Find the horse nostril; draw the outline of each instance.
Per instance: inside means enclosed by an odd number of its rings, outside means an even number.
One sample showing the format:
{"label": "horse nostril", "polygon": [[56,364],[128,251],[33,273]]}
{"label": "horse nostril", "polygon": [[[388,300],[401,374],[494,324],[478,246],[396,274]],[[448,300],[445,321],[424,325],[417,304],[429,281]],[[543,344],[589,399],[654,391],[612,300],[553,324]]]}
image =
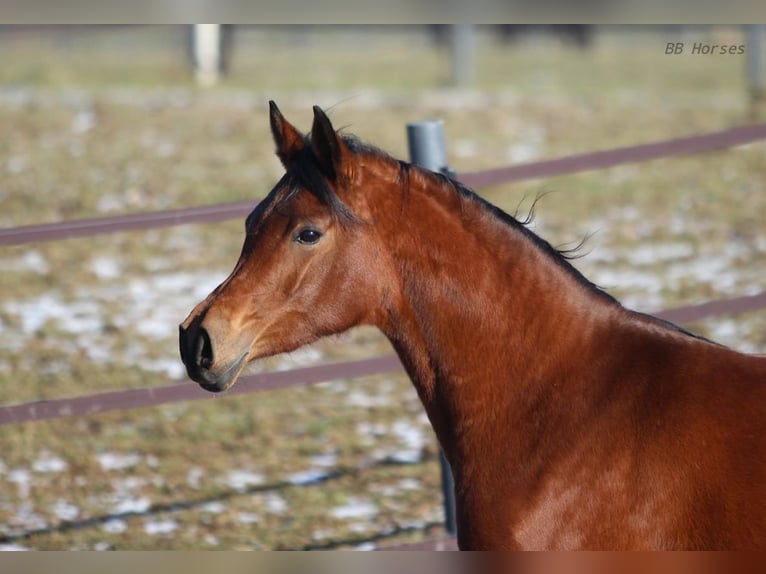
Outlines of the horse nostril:
{"label": "horse nostril", "polygon": [[210,338],[206,330],[200,327],[197,335],[197,339],[195,343],[195,362],[200,368],[209,369],[213,363],[213,350]]}

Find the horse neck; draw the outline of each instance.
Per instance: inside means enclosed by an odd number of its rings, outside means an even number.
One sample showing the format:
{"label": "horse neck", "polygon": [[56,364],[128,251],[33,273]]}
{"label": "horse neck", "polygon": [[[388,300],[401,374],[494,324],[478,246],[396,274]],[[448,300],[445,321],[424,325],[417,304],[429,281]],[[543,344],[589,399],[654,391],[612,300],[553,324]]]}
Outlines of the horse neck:
{"label": "horse neck", "polygon": [[523,458],[525,449],[536,447],[531,433],[525,445],[524,419],[531,425],[559,410],[556,401],[566,400],[561,387],[562,373],[570,373],[579,361],[587,364],[591,350],[587,340],[608,322],[611,306],[600,299],[518,227],[503,221],[475,199],[464,197],[449,186],[424,173],[413,171],[400,204],[393,206],[390,192],[378,209],[396,209],[396,218],[377,216],[378,232],[389,249],[391,267],[396,278],[379,326],[390,339],[414,383],[447,456],[453,465],[487,442],[510,440],[509,433],[516,433],[518,456]]}

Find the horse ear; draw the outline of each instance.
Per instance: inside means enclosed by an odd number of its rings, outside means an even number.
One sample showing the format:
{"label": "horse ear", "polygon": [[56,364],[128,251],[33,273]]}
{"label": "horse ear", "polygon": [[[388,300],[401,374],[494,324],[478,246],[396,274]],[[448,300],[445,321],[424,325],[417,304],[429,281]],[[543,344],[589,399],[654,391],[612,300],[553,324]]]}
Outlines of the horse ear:
{"label": "horse ear", "polygon": [[298,153],[302,151],[305,145],[305,136],[284,118],[279,109],[274,101],[270,101],[270,121],[273,138],[276,145],[276,153],[280,160],[286,169]]}
{"label": "horse ear", "polygon": [[312,146],[321,168],[328,178],[334,180],[340,172],[342,163],[343,156],[346,150],[345,144],[341,138],[334,129],[329,119],[323,110],[317,106],[313,106],[314,119],[310,136]]}

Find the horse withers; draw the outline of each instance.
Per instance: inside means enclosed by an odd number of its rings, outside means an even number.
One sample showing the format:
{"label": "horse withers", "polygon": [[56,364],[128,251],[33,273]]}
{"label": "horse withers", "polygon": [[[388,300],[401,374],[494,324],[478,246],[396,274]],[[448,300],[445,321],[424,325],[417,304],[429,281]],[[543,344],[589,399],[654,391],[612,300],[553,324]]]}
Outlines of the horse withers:
{"label": "horse withers", "polygon": [[206,389],[216,393],[229,388],[249,361],[291,350],[359,325],[374,325],[388,337],[411,378],[454,473],[459,545],[462,549],[752,549],[766,547],[766,357],[744,355],[694,335],[674,325],[628,309],[584,278],[561,254],[524,225],[452,179],[400,161],[349,136],[337,134],[325,113],[316,106],[309,137],[291,125],[271,102],[271,131],[286,174],[248,217],[242,252],[230,276],[193,310],[180,327],[180,351],[190,377]]}

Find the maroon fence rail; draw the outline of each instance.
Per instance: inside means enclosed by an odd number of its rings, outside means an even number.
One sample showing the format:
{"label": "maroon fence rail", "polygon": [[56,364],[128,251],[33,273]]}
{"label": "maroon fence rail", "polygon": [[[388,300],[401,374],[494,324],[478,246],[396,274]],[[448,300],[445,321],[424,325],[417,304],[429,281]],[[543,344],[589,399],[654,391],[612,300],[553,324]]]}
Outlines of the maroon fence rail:
{"label": "maroon fence rail", "polygon": [[[92,415],[109,411],[130,409],[182,401],[188,401],[210,398],[211,394],[186,379],[168,385],[112,391],[81,396],[0,406],[0,426],[25,422],[56,419],[64,417]],[[242,376],[235,387],[220,396],[229,396],[274,389],[308,385],[345,378],[356,378],[370,375],[403,372],[403,367],[396,356],[390,355],[360,360],[326,364],[283,371]],[[724,314],[736,314],[766,308],[766,291],[759,294],[674,308],[656,312],[656,316],[670,321],[686,323]]]}
{"label": "maroon fence rail", "polygon": [[[716,132],[609,150],[572,155],[560,158],[477,172],[462,173],[457,176],[464,184],[474,187],[480,187],[529,179],[561,175],[668,157],[706,152],[766,140],[766,124],[754,124]],[[251,200],[229,203],[153,212],[122,215],[0,229],[0,245],[15,245],[127,231],[141,230],[193,223],[212,223],[243,216],[255,205]]]}
{"label": "maroon fence rail", "polygon": [[562,175],[597,169],[603,169],[624,164],[641,162],[656,159],[707,152],[746,144],[766,139],[766,123],[737,127],[712,133],[672,139],[658,142],[567,156],[560,158],[477,172],[460,174],[460,180],[468,186],[480,187],[529,179]]}
{"label": "maroon fence rail", "polygon": [[214,223],[246,215],[254,206],[254,201],[241,201],[231,203],[149,212],[40,224],[0,229],[0,245],[18,245],[35,242],[40,242],[105,234],[118,232],[143,230],[195,223]]}
{"label": "maroon fence rail", "polygon": [[[181,380],[168,385],[111,391],[75,397],[0,406],[0,425],[4,425],[74,416],[85,416],[110,411],[152,406],[174,402],[198,400],[215,396],[187,380]],[[229,396],[260,391],[308,385],[345,378],[356,378],[369,375],[401,371],[402,367],[397,357],[390,355],[361,360],[326,364],[289,370],[242,376],[233,388],[218,396]]]}

